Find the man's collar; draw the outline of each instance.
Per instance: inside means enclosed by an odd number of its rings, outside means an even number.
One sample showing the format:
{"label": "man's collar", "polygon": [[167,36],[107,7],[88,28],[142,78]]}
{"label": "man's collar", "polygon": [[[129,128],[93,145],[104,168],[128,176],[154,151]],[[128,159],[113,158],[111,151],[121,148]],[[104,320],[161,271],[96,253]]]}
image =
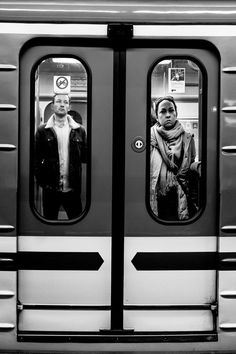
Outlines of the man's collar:
{"label": "man's collar", "polygon": [[[66,117],[69,125],[71,129],[76,129],[80,127],[80,124],[74,121],[72,117],[70,115],[66,115],[68,116]],[[53,128],[55,124],[55,115],[53,114],[49,119],[46,124],[45,128],[47,129],[49,128]]]}

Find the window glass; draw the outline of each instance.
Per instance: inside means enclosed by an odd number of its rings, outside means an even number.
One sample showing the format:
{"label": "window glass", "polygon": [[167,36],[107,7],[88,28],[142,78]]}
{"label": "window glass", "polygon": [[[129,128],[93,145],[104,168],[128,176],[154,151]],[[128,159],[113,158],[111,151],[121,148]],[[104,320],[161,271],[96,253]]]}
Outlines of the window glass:
{"label": "window glass", "polygon": [[86,200],[87,158],[87,99],[88,93],[87,82],[88,77],[87,72],[82,62],[74,58],[56,57],[50,57],[40,62],[35,72],[35,109],[34,132],[34,151],[33,155],[34,175],[34,186],[33,190],[34,198],[34,207],[39,214],[46,219],[51,220],[67,220],[74,219],[80,216],[85,208]]}
{"label": "window glass", "polygon": [[150,126],[150,206],[154,215],[160,219],[166,221],[184,221],[190,219],[196,215],[201,207],[201,152],[202,148],[201,144],[202,86],[202,74],[200,68],[195,62],[186,59],[168,58],[156,64],[151,73],[151,103]]}

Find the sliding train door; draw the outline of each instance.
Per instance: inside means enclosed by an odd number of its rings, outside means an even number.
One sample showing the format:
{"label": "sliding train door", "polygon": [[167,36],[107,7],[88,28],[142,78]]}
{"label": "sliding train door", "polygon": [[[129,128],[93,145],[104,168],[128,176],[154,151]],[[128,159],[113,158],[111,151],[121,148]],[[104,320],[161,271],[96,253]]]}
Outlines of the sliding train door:
{"label": "sliding train door", "polygon": [[[202,46],[197,49],[197,45],[184,48],[183,43],[164,42],[158,41],[150,48],[131,48],[127,50],[126,65],[126,151],[125,178],[124,267],[124,328],[131,328],[137,333],[207,333],[215,331],[216,319],[216,261],[218,225],[217,208],[217,178],[218,174],[217,157],[217,134],[218,60],[214,52]],[[157,172],[161,159],[152,154],[153,145],[158,144],[153,137],[153,132],[158,131],[156,110],[159,97],[172,96],[176,102],[178,114],[178,120],[189,134],[189,139],[195,139],[195,157],[192,174],[189,178],[189,191],[182,189],[188,202],[188,214],[181,214],[182,197],[176,198],[176,214],[171,214],[173,207],[169,204],[163,204],[163,199],[158,197],[165,195],[165,191],[159,192],[158,180],[165,180],[165,172]],[[189,148],[183,148],[182,154],[187,154],[191,152]],[[168,142],[171,146],[171,138]]]}
{"label": "sliding train door", "polygon": [[[142,335],[183,334],[203,335],[204,340],[214,340],[216,325],[216,263],[218,226],[217,221],[217,136],[218,60],[213,50],[202,43],[186,46],[182,43],[154,41],[119,41],[111,30],[109,42],[101,42],[105,47],[93,46],[93,42],[67,40],[65,44],[46,41],[44,45],[32,41],[21,53],[19,188],[18,223],[18,335],[23,340],[41,336],[56,340],[57,336],[84,338],[90,336],[123,341]],[[176,101],[179,123],[185,132],[178,156],[189,161],[188,171],[174,180],[176,191],[174,203],[161,204],[159,182],[167,178],[159,155],[159,174],[154,182],[153,172],[158,165],[152,154],[154,144],[152,132],[159,128],[157,122],[158,98],[171,95]],[[68,203],[67,194],[72,192],[65,174],[61,173],[67,161],[60,134],[54,125],[55,93],[65,98],[69,93],[70,101],[62,103],[70,108],[69,115],[74,119],[70,126],[69,143],[74,152],[79,151],[82,163],[78,166],[78,160],[67,169],[71,172],[80,167],[80,195]],[[53,173],[57,168],[60,172],[59,185],[65,201],[60,207],[56,216],[51,217],[57,197],[53,183]],[[85,133],[76,136],[79,126]],[[169,208],[176,215],[168,217]],[[60,156],[55,160],[55,147]],[[87,153],[81,158],[86,145]],[[169,146],[174,146],[170,136]],[[56,136],[61,143],[55,144]],[[183,184],[183,175],[188,182]],[[77,203],[81,203],[79,212]]]}
{"label": "sliding train door", "polygon": [[[19,222],[18,254],[18,332],[21,339],[35,335],[61,335],[97,332],[103,328],[110,328],[111,291],[111,250],[112,148],[113,50],[104,48],[88,47],[86,43],[67,39],[58,43],[45,40],[45,45],[31,42],[21,54],[21,77],[20,98],[21,102],[20,121],[19,192],[18,218]],[[75,183],[80,182],[80,187],[74,186],[75,190],[80,188],[81,192],[60,206],[57,215],[53,217],[50,213],[55,209],[56,194],[53,185],[54,172],[50,168],[59,162],[55,148],[54,107],[52,103],[55,94],[64,99],[70,97],[70,110],[68,114],[74,119],[70,121],[70,145],[77,157],[83,162],[78,166],[76,160],[67,168],[78,177]],[[67,184],[61,198],[68,198],[71,191]],[[66,157],[61,153],[60,162],[64,167]],[[45,190],[53,193],[46,199]],[[82,206],[78,209],[80,201]]]}

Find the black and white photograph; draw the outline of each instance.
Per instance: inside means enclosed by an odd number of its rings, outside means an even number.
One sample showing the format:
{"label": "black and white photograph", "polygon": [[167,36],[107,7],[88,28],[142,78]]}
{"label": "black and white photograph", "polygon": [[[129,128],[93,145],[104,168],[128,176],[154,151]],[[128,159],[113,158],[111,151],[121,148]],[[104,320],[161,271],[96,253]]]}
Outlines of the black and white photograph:
{"label": "black and white photograph", "polygon": [[0,0],[0,317],[0,354],[236,354],[236,0]]}

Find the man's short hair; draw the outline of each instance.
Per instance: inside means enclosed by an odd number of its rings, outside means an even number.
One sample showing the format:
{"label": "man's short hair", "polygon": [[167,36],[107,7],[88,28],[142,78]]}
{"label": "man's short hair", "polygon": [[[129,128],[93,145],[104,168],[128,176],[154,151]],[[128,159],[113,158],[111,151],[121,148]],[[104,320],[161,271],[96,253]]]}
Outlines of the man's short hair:
{"label": "man's short hair", "polygon": [[55,93],[52,99],[52,101],[53,105],[55,101],[55,97],[59,95],[63,95],[68,96],[69,100],[69,105],[71,102],[71,96],[70,98],[69,94],[60,93],[56,93],[56,95]]}

